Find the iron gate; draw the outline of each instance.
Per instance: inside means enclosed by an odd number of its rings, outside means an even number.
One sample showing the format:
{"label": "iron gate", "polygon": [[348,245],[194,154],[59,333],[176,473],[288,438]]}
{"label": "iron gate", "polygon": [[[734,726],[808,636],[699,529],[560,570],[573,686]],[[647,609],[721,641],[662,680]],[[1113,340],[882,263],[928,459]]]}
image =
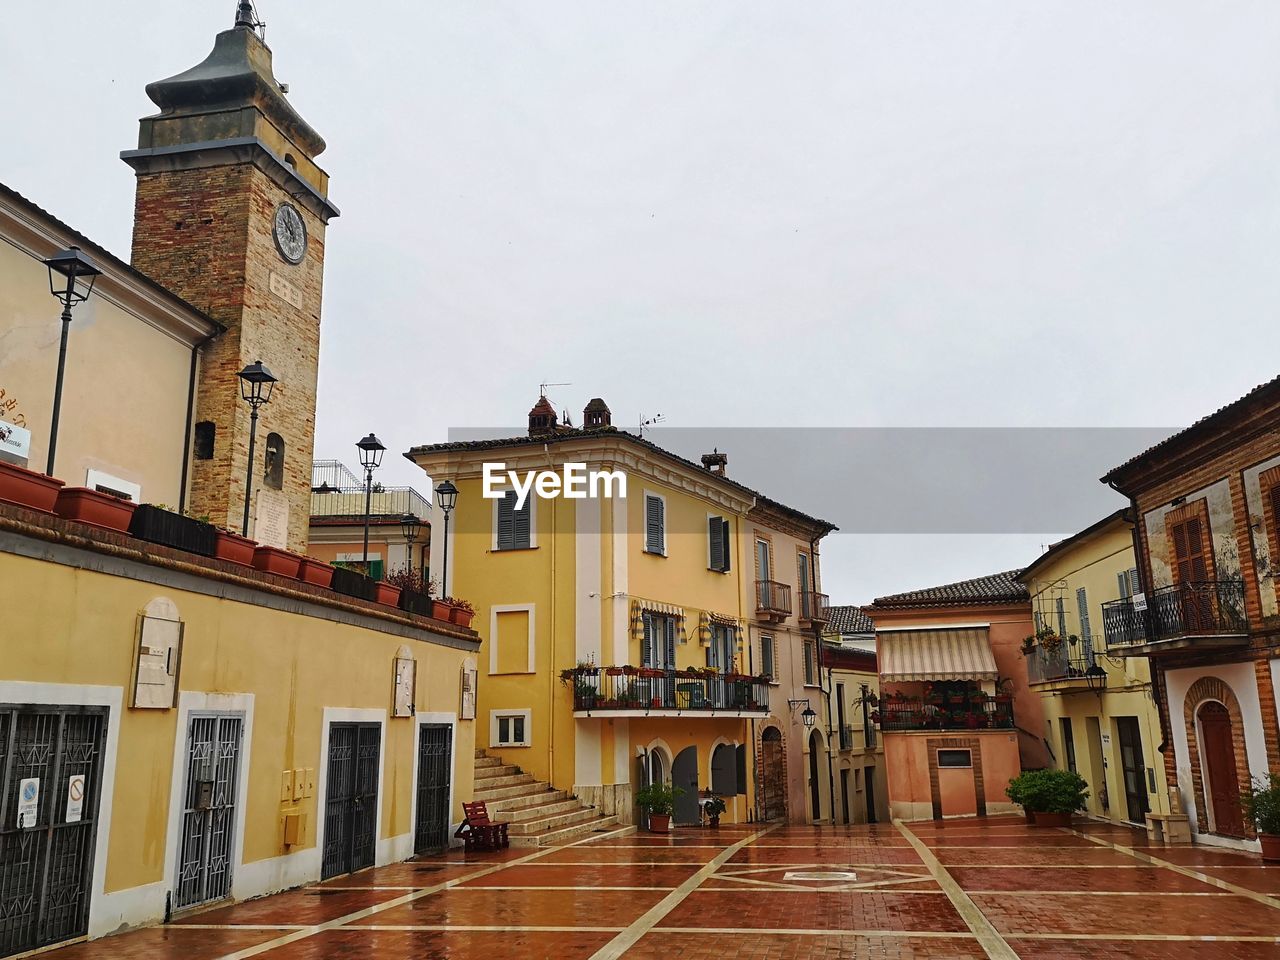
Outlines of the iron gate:
{"label": "iron gate", "polygon": [[102,751],[108,716],[107,708],[0,705],[0,955],[18,953],[86,934],[101,782]]}
{"label": "iron gate", "polygon": [[198,714],[190,717],[177,884],[173,903],[177,909],[224,898],[230,894],[239,757],[243,723],[240,716]]}
{"label": "iron gate", "polygon": [[373,865],[375,861],[381,723],[335,723],[330,726],[325,818],[325,837],[322,861],[322,880]]}
{"label": "iron gate", "polygon": [[415,854],[437,853],[447,848],[449,840],[451,771],[450,763],[452,728],[446,724],[424,724],[419,727],[417,805],[415,829]]}

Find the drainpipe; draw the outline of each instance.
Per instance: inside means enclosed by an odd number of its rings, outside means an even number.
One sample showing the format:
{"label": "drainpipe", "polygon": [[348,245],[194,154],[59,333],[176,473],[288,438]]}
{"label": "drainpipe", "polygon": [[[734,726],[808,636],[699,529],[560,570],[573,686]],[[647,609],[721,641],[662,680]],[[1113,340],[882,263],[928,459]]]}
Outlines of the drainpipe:
{"label": "drainpipe", "polygon": [[[834,775],[830,739],[832,724],[832,717],[830,692],[832,679],[831,668],[827,667],[827,686],[823,686],[823,669],[826,664],[826,657],[820,629],[815,620],[811,620],[817,650],[819,683],[825,701],[827,729],[826,747],[829,787],[829,801],[831,805],[831,823],[835,826],[835,804]],[[810,588],[811,603],[815,602],[816,591],[817,544],[820,537],[815,537],[810,540]]]}
{"label": "drainpipe", "polygon": [[191,454],[193,423],[195,411],[195,396],[199,357],[201,349],[218,335],[214,334],[201,340],[192,347],[191,354],[182,461],[178,508],[180,514],[185,513]]}
{"label": "drainpipe", "polygon": [[[556,504],[559,498],[551,498],[550,537],[550,592],[548,626],[548,655],[549,661],[548,680],[549,694],[548,725],[548,780],[554,787],[554,759],[556,678],[557,674],[555,666],[556,648],[556,594],[557,590],[556,571]],[[548,443],[544,443],[544,453],[548,467],[554,469]],[[575,578],[575,601],[577,584]],[[576,664],[576,649],[574,661]]]}

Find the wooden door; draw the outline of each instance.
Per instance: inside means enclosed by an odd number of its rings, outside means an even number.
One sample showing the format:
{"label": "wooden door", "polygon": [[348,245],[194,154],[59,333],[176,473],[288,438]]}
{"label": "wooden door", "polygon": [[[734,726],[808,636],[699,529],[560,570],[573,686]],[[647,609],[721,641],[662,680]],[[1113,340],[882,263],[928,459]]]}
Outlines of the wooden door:
{"label": "wooden door", "polygon": [[764,729],[761,741],[761,816],[765,821],[786,817],[786,789],[783,749],[780,732],[775,726]]}
{"label": "wooden door", "polygon": [[1172,526],[1171,533],[1175,556],[1174,571],[1179,591],[1179,605],[1184,627],[1188,630],[1194,631],[1208,627],[1212,622],[1212,608],[1207,583],[1211,578],[1209,573],[1210,559],[1205,553],[1202,521],[1201,517],[1192,517]]}
{"label": "wooden door", "polygon": [[1215,701],[1208,701],[1200,707],[1198,714],[1200,725],[1202,758],[1206,776],[1206,790],[1209,805],[1213,813],[1214,832],[1232,837],[1244,837],[1244,831],[1236,764],[1236,752],[1231,718],[1225,706]]}
{"label": "wooden door", "polygon": [[1120,717],[1116,719],[1121,761],[1122,775],[1126,800],[1127,820],[1144,826],[1149,808],[1145,762],[1138,719],[1134,717]]}

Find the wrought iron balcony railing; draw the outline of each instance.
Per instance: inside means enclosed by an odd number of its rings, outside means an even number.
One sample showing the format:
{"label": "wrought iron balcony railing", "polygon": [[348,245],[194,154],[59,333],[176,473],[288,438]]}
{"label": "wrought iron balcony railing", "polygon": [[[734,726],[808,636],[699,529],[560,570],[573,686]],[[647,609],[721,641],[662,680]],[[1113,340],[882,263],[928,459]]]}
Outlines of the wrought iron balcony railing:
{"label": "wrought iron balcony railing", "polygon": [[826,623],[830,620],[829,607],[829,598],[827,594],[807,590],[800,592],[800,611],[799,615],[802,620],[818,623]]}
{"label": "wrought iron balcony railing", "polygon": [[923,730],[1012,729],[1014,725],[1012,698],[1002,695],[995,697],[980,693],[970,693],[963,696],[930,698],[888,697],[881,700],[875,718],[882,732],[902,732]]}
{"label": "wrought iron balcony railing", "polygon": [[1037,646],[1026,658],[1028,677],[1030,683],[1040,683],[1065,680],[1077,680],[1086,681],[1090,675],[1090,669],[1097,666],[1091,637],[1077,638],[1075,644],[1066,639],[1059,648],[1051,652]]}
{"label": "wrought iron balcony railing", "polygon": [[792,598],[790,585],[770,580],[756,580],[756,605],[757,613],[769,617],[784,618],[792,614]]}
{"label": "wrought iron balcony railing", "polygon": [[651,710],[703,713],[722,711],[768,714],[770,682],[766,677],[714,673],[707,671],[620,666],[616,667],[577,667],[562,672],[561,678],[573,691],[575,711],[595,712]]}
{"label": "wrought iron balcony railing", "polygon": [[1145,595],[1147,609],[1139,609],[1130,597],[1104,603],[1102,607],[1106,643],[1109,648],[1135,646],[1159,642],[1214,637],[1248,635],[1248,621],[1245,609],[1244,586],[1241,581],[1190,581],[1153,590]]}

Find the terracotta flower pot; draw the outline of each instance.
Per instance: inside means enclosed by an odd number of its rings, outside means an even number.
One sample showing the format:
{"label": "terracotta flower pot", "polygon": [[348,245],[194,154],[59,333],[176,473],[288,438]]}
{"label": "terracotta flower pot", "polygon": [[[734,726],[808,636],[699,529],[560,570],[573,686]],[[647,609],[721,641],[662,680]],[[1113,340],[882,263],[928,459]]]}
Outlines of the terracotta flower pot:
{"label": "terracotta flower pot", "polygon": [[1033,815],[1033,825],[1037,827],[1070,827],[1072,822],[1072,813],[1055,813],[1036,811]]}
{"label": "terracotta flower pot", "polygon": [[307,583],[326,588],[331,586],[334,568],[331,564],[309,557],[303,557],[300,562],[299,579]]}
{"label": "terracotta flower pot", "polygon": [[259,545],[254,551],[252,564],[256,569],[285,577],[296,579],[298,575],[301,558],[297,555],[278,548]]}
{"label": "terracotta flower pot", "polygon": [[0,501],[50,513],[54,510],[59,490],[65,485],[63,481],[0,460]]}
{"label": "terracotta flower pot", "polygon": [[1280,835],[1260,833],[1259,838],[1261,845],[1261,850],[1262,860],[1267,863],[1280,863]]}
{"label": "terracotta flower pot", "polygon": [[400,596],[401,588],[379,580],[376,584],[375,600],[379,603],[394,606],[398,606]]}
{"label": "terracotta flower pot", "polygon": [[434,619],[446,622],[450,622],[453,608],[450,605],[439,600],[433,600],[431,616]]}
{"label": "terracotta flower pot", "polygon": [[668,833],[670,830],[670,814],[662,814],[648,813],[648,831],[654,833]]}
{"label": "terracotta flower pot", "polygon": [[216,558],[246,566],[253,566],[256,542],[240,535],[219,530],[216,534],[215,549],[214,554]]}
{"label": "terracotta flower pot", "polygon": [[56,514],[65,519],[78,521],[105,529],[127,533],[137,503],[85,487],[63,488],[58,492],[55,507]]}
{"label": "terracotta flower pot", "polygon": [[450,615],[450,620],[455,624],[465,628],[469,628],[474,616],[474,611],[465,610],[459,607],[452,607]]}

